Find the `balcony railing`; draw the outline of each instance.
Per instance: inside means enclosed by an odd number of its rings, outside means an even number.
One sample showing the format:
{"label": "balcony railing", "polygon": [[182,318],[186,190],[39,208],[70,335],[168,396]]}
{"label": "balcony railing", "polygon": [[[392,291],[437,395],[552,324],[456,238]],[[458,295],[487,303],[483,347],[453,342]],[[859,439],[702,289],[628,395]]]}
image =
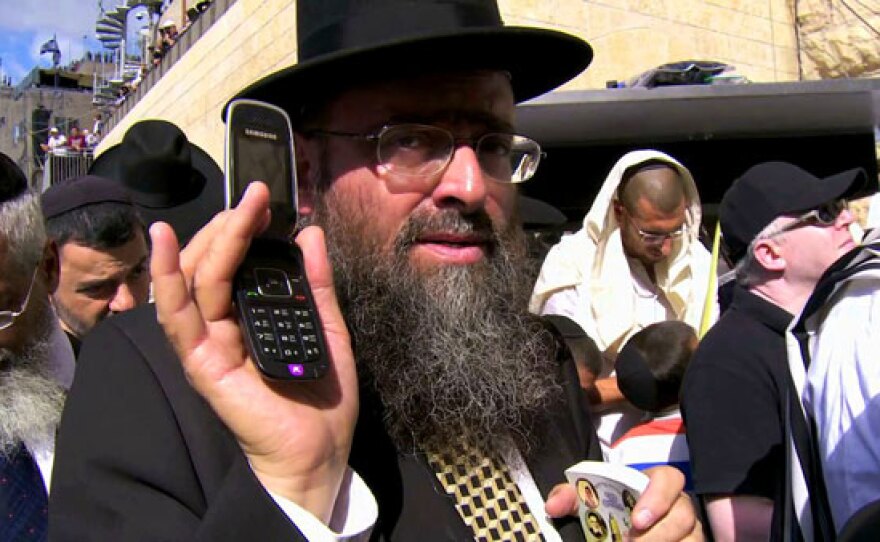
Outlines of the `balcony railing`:
{"label": "balcony railing", "polygon": [[180,34],[176,42],[164,56],[159,64],[151,68],[143,77],[135,89],[128,94],[115,109],[107,120],[104,133],[108,133],[120,122],[175,63],[198,41],[229,8],[237,0],[213,0],[208,8],[188,27],[186,31]]}
{"label": "balcony railing", "polygon": [[94,160],[92,150],[77,151],[66,149],[56,149],[46,154],[46,160],[43,167],[43,171],[42,186],[37,187],[40,191],[44,191],[51,186],[65,179],[83,175],[86,175],[90,167]]}

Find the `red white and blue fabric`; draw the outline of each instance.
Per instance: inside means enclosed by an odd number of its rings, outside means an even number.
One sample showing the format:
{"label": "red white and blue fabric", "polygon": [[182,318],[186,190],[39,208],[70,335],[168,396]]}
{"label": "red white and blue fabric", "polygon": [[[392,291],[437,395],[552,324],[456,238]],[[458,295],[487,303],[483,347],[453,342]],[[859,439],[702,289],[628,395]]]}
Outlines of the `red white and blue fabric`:
{"label": "red white and blue fabric", "polygon": [[691,491],[693,487],[689,451],[687,444],[684,424],[677,408],[674,412],[636,425],[619,438],[610,448],[608,458],[610,462],[623,464],[639,470],[661,465],[668,465],[677,468],[686,476],[686,491]]}

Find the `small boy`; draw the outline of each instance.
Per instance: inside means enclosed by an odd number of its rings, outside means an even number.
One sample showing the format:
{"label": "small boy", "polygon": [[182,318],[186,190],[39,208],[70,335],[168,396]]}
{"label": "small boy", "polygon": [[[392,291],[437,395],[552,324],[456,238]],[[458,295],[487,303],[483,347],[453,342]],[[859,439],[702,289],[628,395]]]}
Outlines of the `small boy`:
{"label": "small boy", "polygon": [[686,490],[692,489],[689,455],[684,426],[679,409],[679,392],[686,368],[698,343],[697,335],[689,325],[678,321],[666,321],[653,324],[633,335],[619,353],[615,364],[618,385],[625,398],[638,408],[646,411],[646,419],[625,433],[609,449],[609,461],[624,464],[640,470],[659,465],[668,465],[678,468],[686,476]]}

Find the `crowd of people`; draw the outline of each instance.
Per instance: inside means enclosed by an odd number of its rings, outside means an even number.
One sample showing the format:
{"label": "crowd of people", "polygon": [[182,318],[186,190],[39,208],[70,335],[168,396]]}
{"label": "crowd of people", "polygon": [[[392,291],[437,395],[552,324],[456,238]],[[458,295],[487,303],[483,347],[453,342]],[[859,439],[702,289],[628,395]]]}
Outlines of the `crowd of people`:
{"label": "crowd of people", "polygon": [[80,129],[79,125],[75,123],[71,125],[67,134],[62,133],[56,126],[49,127],[46,141],[40,144],[41,150],[46,153],[59,155],[87,153],[91,153],[99,142],[103,131],[103,122],[101,113],[96,113],[92,129],[84,128]]}
{"label": "crowd of people", "polygon": [[147,56],[144,60],[136,76],[130,81],[124,83],[119,87],[115,105],[121,105],[138,86],[150,71],[159,66],[164,58],[181,37],[190,27],[213,3],[209,0],[202,0],[197,2],[188,10],[182,27],[178,27],[177,22],[172,17],[165,18],[157,28],[155,41],[147,46]]}
{"label": "crowd of people", "polygon": [[[857,540],[880,524],[880,447],[872,434],[876,389],[874,316],[880,248],[875,235],[856,239],[846,200],[877,190],[860,167],[822,178],[788,162],[763,162],[741,172],[721,200],[719,221],[733,276],[731,302],[720,304],[712,254],[698,238],[703,216],[697,180],[676,158],[650,148],[628,152],[613,166],[579,229],[549,249],[535,281],[515,184],[530,180],[542,155],[539,143],[514,132],[514,104],[552,90],[583,71],[593,58],[590,44],[562,32],[503,25],[496,2],[392,1],[343,10],[322,0],[297,2],[300,62],[255,82],[236,96],[282,104],[295,125],[301,223],[296,236],[323,330],[331,370],[313,382],[269,382],[249,359],[229,290],[250,243],[270,223],[268,188],[254,182],[235,208],[224,210],[224,176],[214,161],[169,121],[142,120],[95,160],[88,174],[35,193],[12,161],[0,154],[0,513],[0,540],[585,540],[617,540],[627,533],[640,540]],[[603,517],[598,496],[566,482],[565,469],[586,459],[627,465],[648,474],[642,494],[625,493],[626,518]],[[388,6],[394,6],[400,25],[386,25]],[[390,77],[387,66],[408,66]]]}

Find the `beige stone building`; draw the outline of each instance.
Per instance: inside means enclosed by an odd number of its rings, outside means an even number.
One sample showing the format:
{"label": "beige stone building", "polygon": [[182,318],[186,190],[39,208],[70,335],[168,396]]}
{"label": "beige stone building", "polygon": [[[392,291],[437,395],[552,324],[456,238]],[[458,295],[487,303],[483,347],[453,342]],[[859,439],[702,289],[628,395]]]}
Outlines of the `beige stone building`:
{"label": "beige stone building", "polygon": [[49,127],[56,126],[65,133],[73,126],[91,129],[95,110],[92,102],[91,79],[91,75],[64,72],[62,75],[68,84],[72,79],[85,78],[81,86],[70,84],[56,88],[52,82],[53,70],[35,70],[17,87],[0,87],[0,151],[11,157],[35,184],[39,185],[42,169],[36,149],[47,140]]}
{"label": "beige stone building", "polygon": [[[607,80],[622,81],[664,63],[686,60],[714,60],[735,66],[736,72],[753,82],[782,82],[833,77],[869,76],[880,72],[880,47],[876,29],[880,28],[880,14],[865,8],[863,2],[845,2],[860,13],[842,7],[844,2],[817,0],[502,0],[498,1],[507,24],[551,27],[586,38],[595,49],[595,61],[587,71],[567,85],[564,90],[605,88]],[[296,61],[295,0],[216,0],[187,30],[159,68],[152,71],[110,121],[112,129],[101,148],[118,141],[130,124],[145,118],[163,118],[179,124],[193,141],[207,150],[220,163],[223,155],[223,126],[220,120],[220,108],[236,92],[262,76]],[[163,16],[179,18],[195,5],[195,0],[175,0]]]}

